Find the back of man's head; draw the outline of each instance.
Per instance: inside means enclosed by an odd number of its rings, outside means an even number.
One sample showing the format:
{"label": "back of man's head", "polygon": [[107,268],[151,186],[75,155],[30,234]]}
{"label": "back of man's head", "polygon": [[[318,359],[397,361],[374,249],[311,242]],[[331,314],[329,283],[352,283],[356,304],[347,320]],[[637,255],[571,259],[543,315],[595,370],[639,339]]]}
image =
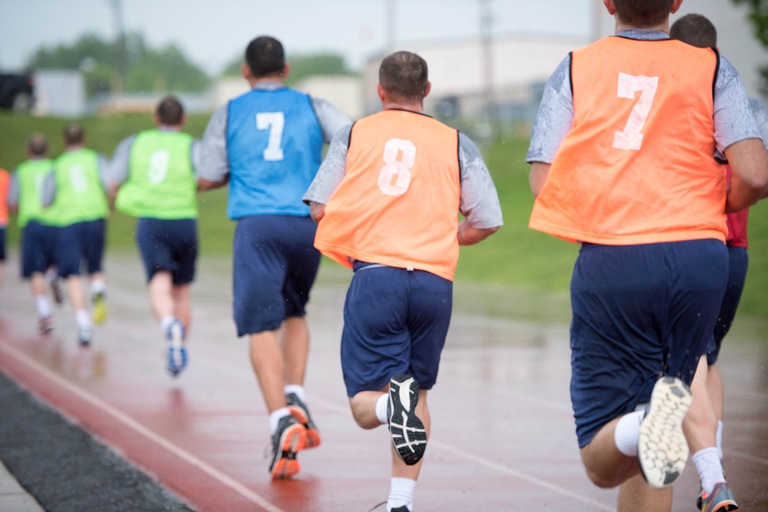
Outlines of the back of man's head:
{"label": "back of man's head", "polygon": [[679,40],[696,47],[704,48],[717,46],[717,32],[715,27],[708,18],[702,15],[692,13],[681,17],[674,22],[670,28],[670,37]]}
{"label": "back of man's head", "polygon": [[184,116],[184,110],[182,105],[176,97],[172,96],[165,96],[158,104],[156,110],[156,116],[160,124],[167,126],[178,126],[182,123]]}
{"label": "back of man's head", "polygon": [[626,25],[635,28],[649,28],[656,27],[664,23],[668,18],[673,4],[673,0],[614,0],[614,4],[619,20]]}
{"label": "back of man's head", "polygon": [[269,36],[261,36],[252,40],[248,45],[245,51],[245,61],[250,70],[253,77],[258,78],[269,76],[278,76],[282,74],[285,64],[285,56],[282,44],[276,38]]}
{"label": "back of man's head", "polygon": [[384,58],[379,68],[379,84],[391,97],[401,100],[422,100],[427,93],[428,81],[428,67],[426,61],[417,54],[405,51],[398,51]]}
{"label": "back of man's head", "polygon": [[30,137],[27,143],[27,150],[30,155],[36,157],[44,157],[47,153],[47,140],[45,136],[41,133],[33,133]]}
{"label": "back of man's head", "polygon": [[66,124],[63,130],[63,135],[64,141],[67,146],[72,146],[79,145],[83,144],[84,140],[84,131],[83,127],[79,123],[71,122]]}

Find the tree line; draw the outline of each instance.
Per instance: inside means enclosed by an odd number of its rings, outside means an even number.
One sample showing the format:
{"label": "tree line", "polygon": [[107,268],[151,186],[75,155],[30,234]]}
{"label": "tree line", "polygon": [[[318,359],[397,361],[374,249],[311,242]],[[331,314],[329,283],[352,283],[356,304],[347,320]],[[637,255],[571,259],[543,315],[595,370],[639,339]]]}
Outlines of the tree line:
{"label": "tree line", "polygon": [[[30,58],[26,66],[28,70],[51,68],[80,71],[83,75],[86,89],[86,97],[90,99],[102,95],[116,92],[135,93],[163,93],[168,91],[194,93],[204,92],[218,76],[210,76],[199,66],[189,59],[175,43],[159,48],[152,48],[141,33],[128,33],[119,41],[109,41],[92,34],[83,35],[73,43],[40,48]],[[289,57],[291,72],[286,83],[292,85],[308,76],[323,75],[354,74],[346,65],[342,56],[327,53]],[[234,57],[219,75],[230,76],[240,76],[240,66],[244,58],[240,55]]]}

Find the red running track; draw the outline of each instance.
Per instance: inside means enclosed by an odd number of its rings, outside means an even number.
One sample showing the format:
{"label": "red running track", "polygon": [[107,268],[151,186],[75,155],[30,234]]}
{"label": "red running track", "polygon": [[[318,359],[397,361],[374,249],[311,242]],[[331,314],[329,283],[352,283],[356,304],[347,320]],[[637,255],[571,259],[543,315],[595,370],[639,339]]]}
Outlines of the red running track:
{"label": "red running track", "polygon": [[[193,293],[194,309],[190,340],[190,367],[177,381],[164,377],[160,332],[151,319],[138,258],[111,255],[108,262],[110,315],[105,325],[97,328],[92,349],[78,350],[72,313],[66,305],[57,311],[54,335],[38,336],[33,305],[25,283],[9,277],[0,293],[0,370],[67,416],[150,475],[193,508],[202,511],[364,512],[386,499],[389,486],[389,454],[387,430],[362,431],[354,423],[348,409],[338,358],[341,311],[348,275],[331,264],[323,268],[308,311],[313,340],[307,382],[308,402],[324,439],[321,447],[300,453],[301,472],[294,480],[271,482],[263,454],[269,439],[267,416],[247,356],[247,341],[236,337],[230,314],[230,268],[227,261],[203,259]],[[539,298],[457,285],[455,312],[437,386],[430,395],[433,430],[415,500],[417,512],[453,510],[508,510],[522,506],[555,511],[615,509],[616,491],[596,489],[585,477],[578,454],[568,396],[569,363],[567,312],[548,324],[519,318],[490,317],[476,312],[481,304],[528,303]],[[725,435],[726,471],[743,510],[768,510],[768,383],[765,327],[738,322],[719,363],[726,383],[727,414]],[[675,488],[674,510],[691,511],[699,485],[691,463]],[[565,302],[561,296],[553,301],[561,310]]]}

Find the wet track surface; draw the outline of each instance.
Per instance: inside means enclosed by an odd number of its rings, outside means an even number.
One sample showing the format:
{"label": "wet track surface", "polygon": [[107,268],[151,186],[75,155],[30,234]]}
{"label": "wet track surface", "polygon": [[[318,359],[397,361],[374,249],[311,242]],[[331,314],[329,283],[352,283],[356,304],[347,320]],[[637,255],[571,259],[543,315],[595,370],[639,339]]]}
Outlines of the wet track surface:
{"label": "wet track surface", "polygon": [[[341,312],[348,273],[325,262],[309,308],[312,345],[307,383],[308,403],[324,438],[321,447],[299,454],[302,472],[292,481],[271,482],[263,454],[269,438],[267,416],[248,360],[246,339],[237,339],[231,319],[231,281],[228,261],[202,259],[193,293],[193,322],[189,339],[190,368],[175,381],[164,376],[160,330],[151,318],[138,256],[129,254],[108,257],[109,317],[105,325],[97,328],[91,349],[79,350],[71,311],[66,304],[56,311],[56,328],[51,336],[38,336],[33,303],[26,284],[19,281],[11,260],[0,296],[0,372],[37,397],[33,399],[6,380],[0,378],[0,458],[47,510],[145,510],[278,511],[363,512],[386,499],[389,486],[389,455],[386,430],[363,431],[354,424],[347,404],[338,358]],[[415,496],[416,511],[471,510],[506,510],[533,503],[538,510],[615,510],[616,490],[600,490],[587,481],[578,454],[568,396],[569,365],[567,299],[457,284],[453,319],[437,385],[429,396],[433,427],[425,463]],[[768,326],[738,317],[719,362],[726,388],[725,470],[743,510],[768,510]],[[693,511],[698,482],[691,463],[675,487],[674,511]],[[528,309],[553,313],[530,315]]]}

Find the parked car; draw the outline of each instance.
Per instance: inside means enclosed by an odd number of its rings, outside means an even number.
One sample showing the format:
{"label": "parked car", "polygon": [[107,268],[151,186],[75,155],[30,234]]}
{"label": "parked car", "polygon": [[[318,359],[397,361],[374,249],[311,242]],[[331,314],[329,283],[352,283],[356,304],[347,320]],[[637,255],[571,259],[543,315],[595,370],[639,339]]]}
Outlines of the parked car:
{"label": "parked car", "polygon": [[0,109],[5,109],[19,111],[30,111],[34,105],[34,75],[23,73],[0,73]]}

